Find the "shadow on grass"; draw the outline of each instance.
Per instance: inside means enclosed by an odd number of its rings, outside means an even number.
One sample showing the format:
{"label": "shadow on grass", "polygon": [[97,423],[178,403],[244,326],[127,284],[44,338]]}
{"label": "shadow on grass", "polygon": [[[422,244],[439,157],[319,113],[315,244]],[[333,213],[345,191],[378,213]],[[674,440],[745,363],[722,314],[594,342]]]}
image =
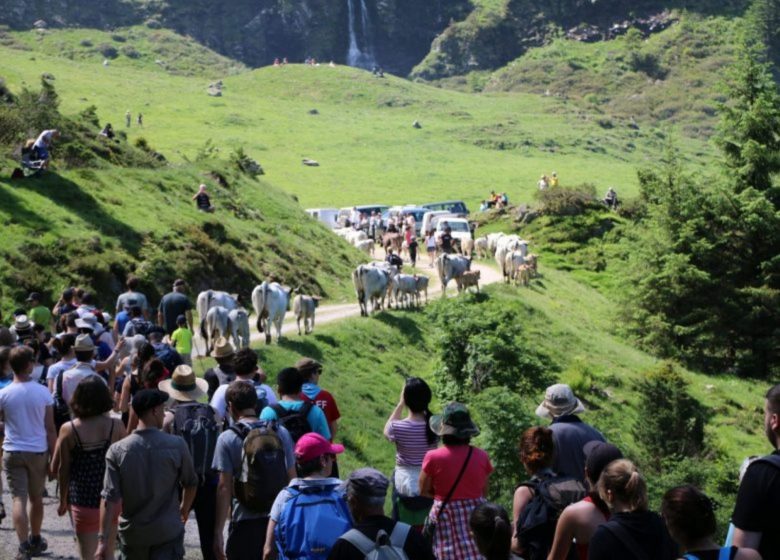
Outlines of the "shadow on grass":
{"label": "shadow on grass", "polygon": [[331,336],[327,335],[318,334],[314,334],[314,339],[328,345],[332,347],[337,347],[337,342],[335,338]]}
{"label": "shadow on grass", "polygon": [[27,208],[24,203],[14,192],[14,187],[19,183],[8,183],[4,181],[2,183],[3,187],[0,196],[0,208],[9,215],[8,220],[11,223],[16,223],[32,229],[41,229],[47,223],[41,216]]}
{"label": "shadow on grass", "polygon": [[386,312],[382,312],[374,316],[374,318],[400,332],[410,343],[418,343],[423,341],[423,333],[412,318]]}
{"label": "shadow on grass", "polygon": [[54,173],[47,173],[43,177],[19,181],[19,187],[39,194],[48,198],[64,209],[69,211],[89,224],[102,235],[117,238],[126,250],[136,256],[141,248],[142,238],[141,234],[126,224],[118,220],[108,213],[104,209],[93,196],[83,191],[79,185]]}
{"label": "shadow on grass", "polygon": [[278,344],[281,347],[306,357],[312,358],[318,361],[322,359],[322,353],[316,344],[294,334],[293,337],[284,337],[279,340]]}

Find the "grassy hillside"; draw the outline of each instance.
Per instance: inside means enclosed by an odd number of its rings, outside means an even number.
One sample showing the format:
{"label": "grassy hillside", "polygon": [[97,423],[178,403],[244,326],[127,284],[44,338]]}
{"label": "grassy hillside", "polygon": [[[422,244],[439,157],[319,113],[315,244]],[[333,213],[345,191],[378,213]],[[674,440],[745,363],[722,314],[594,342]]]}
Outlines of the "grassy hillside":
{"label": "grassy hillside", "polygon": [[[604,127],[599,114],[580,109],[562,99],[524,94],[472,95],[438,89],[393,78],[377,79],[367,72],[343,67],[270,67],[225,78],[223,97],[210,97],[205,93],[210,80],[170,75],[159,69],[133,65],[104,67],[95,59],[83,61],[51,57],[41,48],[35,51],[0,48],[0,73],[12,88],[36,82],[42,72],[54,73],[65,112],[74,112],[95,103],[101,120],[122,126],[126,109],[146,115],[143,131],[134,126],[127,131],[131,140],[141,136],[174,161],[192,160],[208,140],[224,152],[242,146],[265,166],[269,182],[297,196],[303,206],[341,206],[372,202],[401,203],[461,197],[474,207],[490,190],[505,191],[513,201],[529,199],[540,173],[556,170],[565,183],[593,182],[602,190],[617,184],[626,195],[636,191],[635,168],[652,160],[663,140],[663,131],[631,128],[627,122],[615,122],[611,128]],[[684,153],[702,163],[706,162],[707,144],[693,140],[680,147]],[[301,158],[318,159],[320,168],[303,167]],[[420,131],[411,127],[413,120],[422,122]],[[30,41],[26,33],[18,41]]]}

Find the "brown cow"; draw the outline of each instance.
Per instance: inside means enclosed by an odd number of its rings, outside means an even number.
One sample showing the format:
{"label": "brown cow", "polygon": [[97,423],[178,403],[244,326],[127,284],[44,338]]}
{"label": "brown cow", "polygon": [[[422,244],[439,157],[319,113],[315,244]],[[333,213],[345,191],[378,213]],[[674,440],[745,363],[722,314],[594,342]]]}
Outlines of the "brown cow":
{"label": "brown cow", "polygon": [[382,244],[386,253],[390,247],[398,254],[402,248],[403,236],[399,233],[385,233],[382,239]]}

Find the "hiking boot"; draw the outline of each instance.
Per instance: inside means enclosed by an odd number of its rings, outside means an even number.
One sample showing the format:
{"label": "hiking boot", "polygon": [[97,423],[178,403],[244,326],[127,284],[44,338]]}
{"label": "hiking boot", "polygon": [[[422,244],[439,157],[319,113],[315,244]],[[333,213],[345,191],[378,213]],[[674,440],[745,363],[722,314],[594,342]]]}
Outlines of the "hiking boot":
{"label": "hiking boot", "polygon": [[31,560],[29,541],[25,541],[19,545],[17,554],[15,560]]}
{"label": "hiking boot", "polygon": [[32,536],[26,544],[27,544],[29,556],[39,556],[43,554],[48,548],[48,544],[45,538],[39,536],[37,539],[33,540]]}

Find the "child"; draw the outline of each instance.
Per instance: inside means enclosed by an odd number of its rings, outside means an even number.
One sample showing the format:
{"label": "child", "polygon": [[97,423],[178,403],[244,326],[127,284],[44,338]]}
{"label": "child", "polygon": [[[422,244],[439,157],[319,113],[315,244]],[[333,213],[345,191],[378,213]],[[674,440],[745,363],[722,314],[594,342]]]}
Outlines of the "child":
{"label": "child", "polygon": [[171,341],[174,347],[179,354],[184,364],[191,366],[192,362],[191,358],[193,333],[187,326],[185,315],[179,315],[177,318],[177,324],[178,328],[171,334]]}

